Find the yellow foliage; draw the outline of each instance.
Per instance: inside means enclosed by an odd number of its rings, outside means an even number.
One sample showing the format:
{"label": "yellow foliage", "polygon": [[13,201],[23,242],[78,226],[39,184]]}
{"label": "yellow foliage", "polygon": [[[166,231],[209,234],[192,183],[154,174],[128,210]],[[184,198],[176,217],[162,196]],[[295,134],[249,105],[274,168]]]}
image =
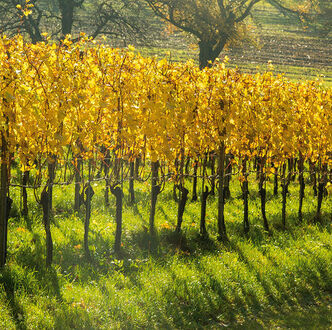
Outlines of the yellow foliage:
{"label": "yellow foliage", "polygon": [[[155,58],[144,58],[129,46],[129,51],[110,48],[104,45],[95,46],[86,38],[73,45],[68,35],[61,46],[53,43],[24,44],[21,37],[10,39],[3,35],[0,40],[0,63],[3,78],[0,82],[1,99],[0,108],[0,128],[6,139],[7,147],[19,163],[22,169],[26,170],[33,166],[35,159],[46,159],[49,155],[63,156],[68,148],[86,158],[94,156],[98,146],[103,146],[124,159],[133,159],[141,154],[151,161],[163,161],[172,167],[180,154],[184,156],[203,155],[218,149],[223,141],[226,146],[226,150],[237,158],[245,156],[250,159],[256,156],[268,157],[275,164],[281,164],[288,158],[302,154],[305,159],[318,160],[331,164],[332,126],[332,88],[324,89],[315,81],[292,83],[282,76],[276,76],[269,72],[254,75],[242,74],[237,70],[226,69],[224,63],[201,70],[191,61],[184,63],[171,63],[165,59],[159,61]],[[274,174],[273,169],[266,174]]]}

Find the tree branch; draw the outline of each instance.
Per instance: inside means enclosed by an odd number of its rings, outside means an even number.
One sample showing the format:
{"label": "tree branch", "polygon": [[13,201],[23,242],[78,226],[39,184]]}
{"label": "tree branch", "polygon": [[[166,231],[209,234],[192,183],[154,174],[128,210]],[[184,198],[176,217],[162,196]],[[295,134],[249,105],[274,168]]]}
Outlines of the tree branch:
{"label": "tree branch", "polygon": [[236,23],[238,23],[244,20],[250,13],[254,5],[260,1],[262,0],[252,0],[242,15],[236,19],[235,20]]}
{"label": "tree branch", "polygon": [[289,14],[296,17],[296,18],[300,20],[300,16],[305,16],[305,14],[304,13],[300,15],[300,13],[297,11],[286,7],[282,5],[282,4],[275,0],[268,0],[266,1],[272,5],[272,6],[276,8],[285,15]]}

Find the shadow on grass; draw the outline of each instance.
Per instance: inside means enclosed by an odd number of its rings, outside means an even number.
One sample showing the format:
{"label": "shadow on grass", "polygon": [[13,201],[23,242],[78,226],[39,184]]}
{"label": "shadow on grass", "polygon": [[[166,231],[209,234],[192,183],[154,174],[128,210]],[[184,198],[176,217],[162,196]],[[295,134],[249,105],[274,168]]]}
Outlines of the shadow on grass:
{"label": "shadow on grass", "polygon": [[27,329],[27,325],[25,319],[25,315],[23,309],[17,299],[15,295],[16,291],[24,288],[28,288],[28,283],[25,283],[24,279],[22,279],[22,274],[18,274],[17,272],[13,271],[8,267],[6,267],[0,271],[0,286],[3,286],[4,290],[6,294],[6,298],[10,312],[14,320],[17,329]]}
{"label": "shadow on grass", "polygon": [[49,294],[54,296],[60,301],[62,301],[62,298],[59,285],[57,271],[52,267],[46,269],[45,262],[45,247],[42,243],[42,239],[39,235],[35,233],[29,245],[23,245],[17,252],[15,256],[16,262],[23,269],[32,272],[38,281],[40,287],[47,290]]}
{"label": "shadow on grass", "polygon": [[174,219],[171,219],[168,215],[166,211],[165,213],[164,207],[160,205],[158,205],[157,208],[157,210],[161,212],[163,216],[166,221],[173,224]]}
{"label": "shadow on grass", "polygon": [[144,224],[146,222],[144,218],[138,208],[137,204],[136,203],[132,205],[129,206],[132,208],[134,215],[137,215]]}

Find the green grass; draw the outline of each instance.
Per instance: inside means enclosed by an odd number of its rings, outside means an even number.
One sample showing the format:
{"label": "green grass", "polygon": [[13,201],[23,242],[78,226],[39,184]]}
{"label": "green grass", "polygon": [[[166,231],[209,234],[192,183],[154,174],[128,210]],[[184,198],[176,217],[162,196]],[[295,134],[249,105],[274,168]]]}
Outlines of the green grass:
{"label": "green grass", "polygon": [[[217,197],[209,198],[207,212],[207,225],[210,237],[204,240],[198,236],[199,224],[200,202],[189,202],[184,214],[183,233],[179,236],[174,234],[177,206],[171,197],[171,184],[159,195],[156,218],[158,233],[155,238],[148,235],[149,184],[136,184],[135,189],[138,202],[134,207],[127,203],[128,190],[125,185],[125,192],[123,242],[121,258],[117,259],[112,252],[115,228],[114,219],[115,211],[113,198],[109,208],[104,207],[102,182],[94,186],[96,193],[93,199],[90,237],[91,263],[85,259],[83,249],[83,216],[72,215],[73,187],[56,188],[54,194],[54,217],[52,228],[54,247],[54,265],[49,271],[44,267],[45,255],[44,231],[41,221],[41,211],[34,202],[30,191],[30,220],[26,221],[18,216],[18,207],[16,202],[9,224],[9,256],[7,265],[0,275],[0,329],[49,329],[170,328],[217,328],[222,327],[256,329],[285,328],[310,329],[328,329],[331,325],[332,256],[331,221],[331,196],[323,200],[322,223],[316,224],[312,222],[316,204],[311,187],[307,185],[305,202],[303,208],[305,221],[300,226],[297,222],[298,186],[292,183],[287,208],[287,230],[281,230],[281,197],[272,197],[272,183],[268,184],[267,214],[274,234],[270,237],[264,233],[261,219],[257,183],[251,183],[250,208],[251,231],[247,238],[242,233],[242,204],[239,185],[234,178],[231,187],[232,197],[225,206],[226,222],[230,243],[225,245],[216,240]],[[15,202],[19,201],[19,191],[13,188],[12,195]]]}

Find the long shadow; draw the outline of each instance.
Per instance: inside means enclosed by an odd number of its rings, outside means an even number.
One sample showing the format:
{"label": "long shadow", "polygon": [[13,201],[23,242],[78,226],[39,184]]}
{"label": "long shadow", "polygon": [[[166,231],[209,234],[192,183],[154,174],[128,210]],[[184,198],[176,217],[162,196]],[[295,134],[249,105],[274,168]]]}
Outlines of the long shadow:
{"label": "long shadow", "polygon": [[48,291],[53,295],[56,297],[59,302],[62,302],[63,300],[61,293],[58,277],[57,273],[54,267],[50,267],[50,268],[46,270],[46,272],[45,276],[42,277],[42,282],[46,288],[47,287],[48,287]]}
{"label": "long shadow", "polygon": [[[322,290],[329,291],[331,281],[328,281],[329,277],[328,267],[325,263],[317,261],[318,266],[310,264],[310,266],[302,265],[300,269],[296,269],[295,274],[284,269],[268,254],[266,256],[271,264],[272,268],[280,271],[280,276],[275,276],[272,274],[261,274],[259,270],[256,266],[251,264],[239,246],[235,243],[231,243],[234,251],[239,255],[239,259],[245,264],[250,272],[253,273],[257,280],[261,285],[271,305],[284,305],[285,303],[290,307],[297,305],[306,307],[309,304],[315,303],[316,299],[322,299]],[[299,275],[302,279],[300,280],[297,278]],[[283,276],[284,272],[287,276]],[[277,295],[273,293],[277,291]],[[325,285],[326,278],[327,280]]]}
{"label": "long shadow", "polygon": [[221,244],[219,243],[215,240],[208,236],[202,236],[198,234],[196,235],[198,236],[192,238],[192,239],[188,240],[188,244],[191,250],[192,250],[197,254],[201,255],[205,255],[218,254],[218,250],[220,249]]}
{"label": "long shadow", "polygon": [[15,294],[17,286],[17,282],[10,268],[6,267],[0,271],[0,283],[4,288],[6,294],[6,298],[12,316],[16,325],[17,329],[27,329],[27,325],[26,323],[24,311],[17,300]]}
{"label": "long shadow", "polygon": [[[244,298],[240,296],[240,295],[237,291],[227,292],[227,289],[223,287],[219,277],[217,277],[216,274],[212,274],[209,270],[205,268],[199,259],[194,259],[192,264],[197,270],[200,274],[204,274],[202,281],[205,281],[204,289],[208,291],[209,290],[213,292],[218,296],[217,303],[211,300],[211,294],[207,293],[204,297],[208,302],[208,306],[213,306],[213,316],[211,320],[216,322],[220,324],[220,320],[214,318],[222,312],[223,318],[223,322],[227,322],[226,326],[232,325],[232,329],[237,323],[237,316],[245,317],[249,316],[251,312],[248,308],[249,303],[253,303],[260,306],[260,302],[255,296],[251,297],[250,302],[245,303],[246,299],[245,300],[246,295],[244,290],[241,288]],[[209,315],[204,315],[204,311],[200,311],[202,316],[206,316],[205,319],[199,321],[204,324],[204,322]],[[258,323],[254,322],[256,330],[260,328]],[[229,299],[227,295],[232,295],[232,300]]]}
{"label": "long shadow", "polygon": [[151,255],[155,256],[155,257],[160,255],[160,236],[158,232],[156,230],[154,233],[150,234],[146,228],[141,229],[143,230],[139,230],[132,233],[132,239],[135,243],[143,253],[144,257]]}
{"label": "long shadow", "polygon": [[[217,277],[213,274],[207,274],[205,270],[202,273],[201,265],[195,262],[193,265],[204,275],[199,280],[197,286],[192,286],[191,282],[174,272],[168,263],[164,265],[164,270],[170,275],[172,286],[164,288],[163,296],[167,297],[168,305],[167,314],[172,316],[173,324],[169,323],[167,316],[162,313],[159,314],[163,323],[168,327],[174,328],[203,328],[211,325],[220,326],[220,321],[218,318],[221,312],[229,322],[234,321],[236,316],[235,309],[232,302],[228,298],[225,291]],[[213,299],[210,293],[212,290],[217,298]],[[199,292],[200,298],[198,299],[196,295]]]}
{"label": "long shadow", "polygon": [[[237,244],[232,242],[231,244],[233,251],[237,253],[239,257],[239,260],[245,264],[250,273],[252,273],[261,285],[270,304],[272,305],[276,303],[280,304],[284,304],[286,300],[288,305],[292,305],[292,301],[288,297],[287,293],[286,293],[284,288],[274,279],[264,278],[257,268],[252,264],[250,262],[243,252],[241,248]],[[273,291],[274,288],[280,294],[280,298],[276,297]],[[268,279],[272,281],[269,283]]]}
{"label": "long shadow", "polygon": [[158,211],[160,211],[161,212],[163,216],[166,220],[167,221],[171,223],[173,223],[173,220],[175,219],[171,219],[165,211],[163,207],[164,206],[158,205],[157,206]]}
{"label": "long shadow", "polygon": [[16,263],[24,268],[32,270],[37,279],[39,284],[44,288],[46,288],[49,294],[53,295],[60,301],[62,301],[62,298],[58,281],[58,277],[56,271],[53,267],[47,269],[44,262],[45,247],[42,243],[42,239],[40,235],[34,234],[31,242],[34,246],[33,250],[30,245],[23,245],[15,255]]}
{"label": "long shadow", "polygon": [[143,220],[141,221],[145,222],[145,220],[138,208],[137,204],[135,203],[132,205],[130,205],[134,213],[134,215],[135,215],[139,216],[140,220]]}

